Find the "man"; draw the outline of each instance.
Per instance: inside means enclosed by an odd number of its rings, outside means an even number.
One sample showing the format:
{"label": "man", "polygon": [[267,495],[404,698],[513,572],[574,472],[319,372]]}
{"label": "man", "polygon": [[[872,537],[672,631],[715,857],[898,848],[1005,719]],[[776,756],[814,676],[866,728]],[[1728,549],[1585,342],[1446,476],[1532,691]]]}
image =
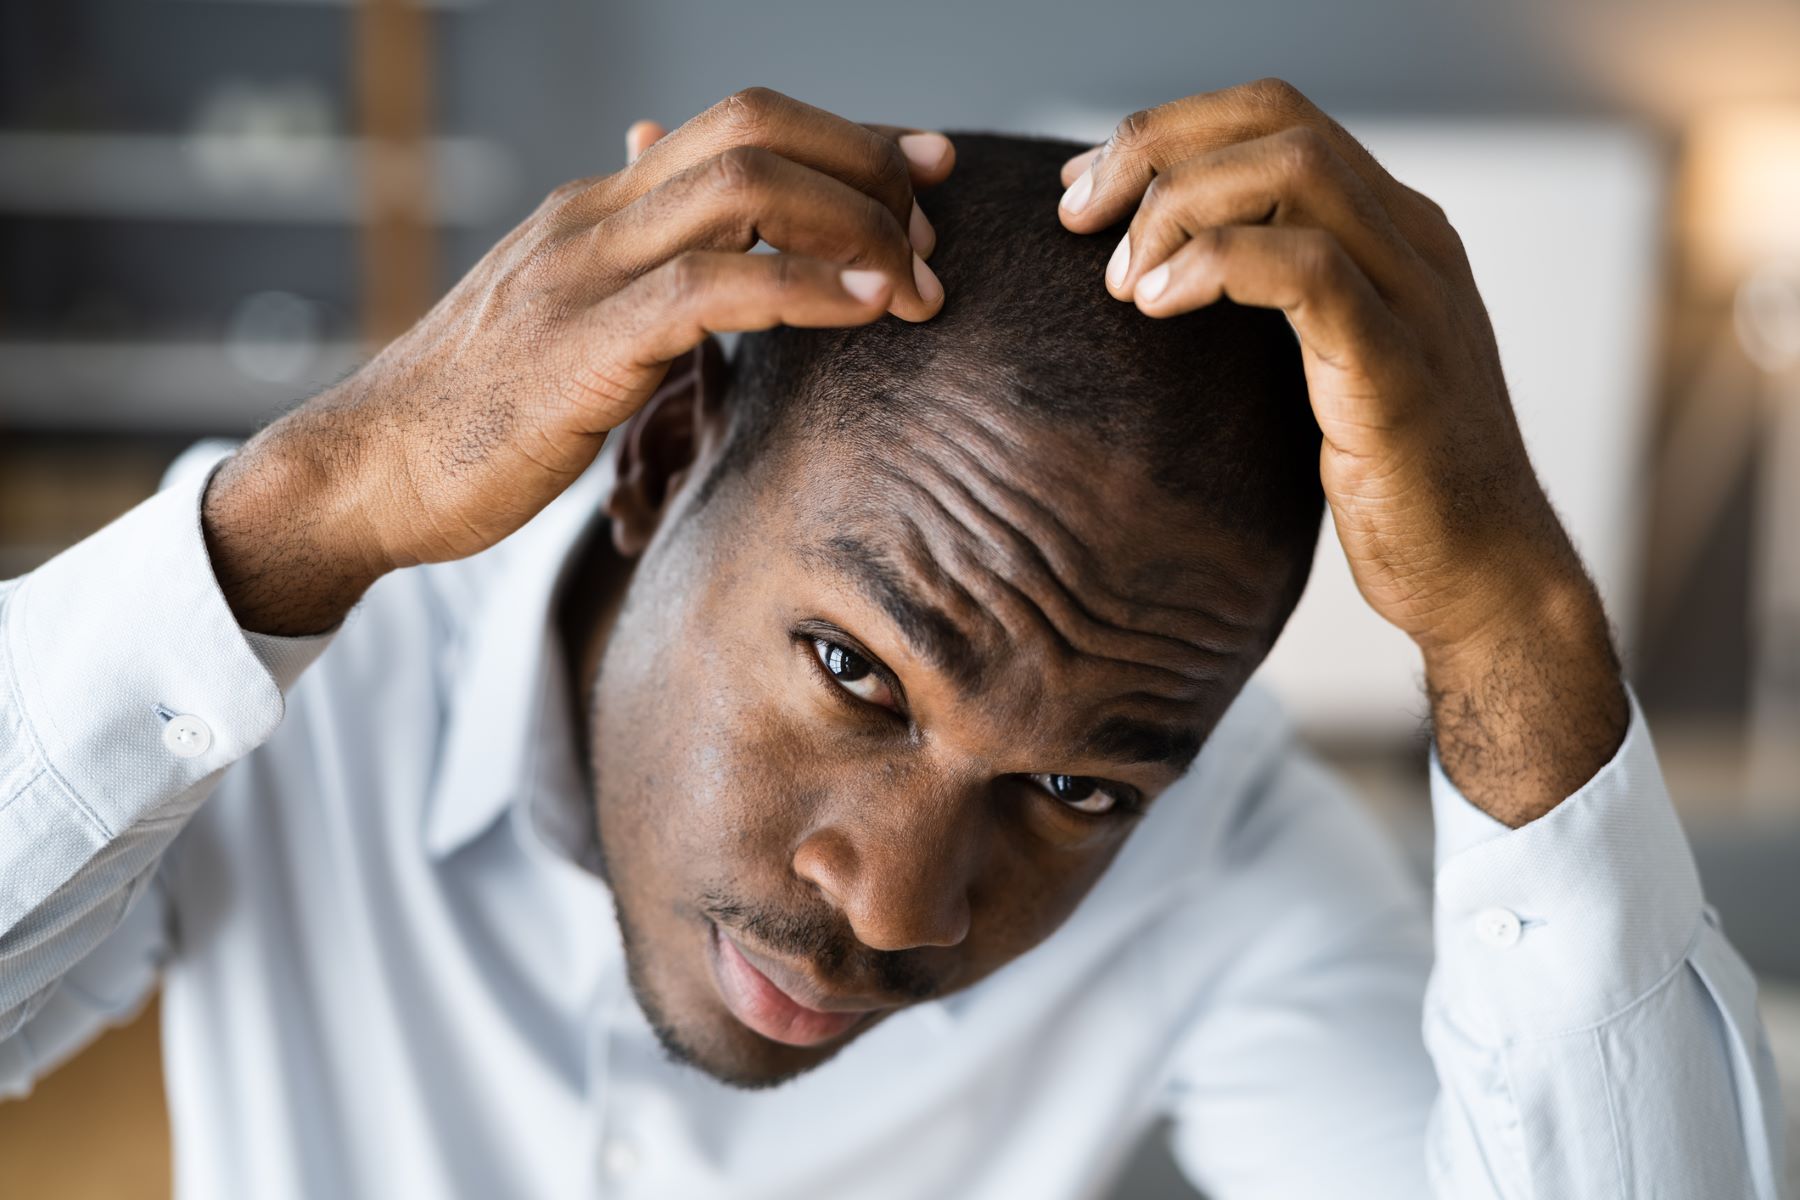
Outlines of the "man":
{"label": "man", "polygon": [[[848,123],[763,90],[740,94],[672,133],[635,126],[626,170],[559,190],[417,326],[353,377],[0,594],[5,882],[0,1078],[19,1092],[161,974],[182,1195],[1092,1196],[1139,1132],[1166,1113],[1185,1169],[1215,1196],[1775,1196],[1779,1113],[1748,974],[1712,925],[1593,591],[1524,458],[1481,305],[1449,225],[1289,87],[1264,82],[1134,115],[1092,152],[1009,138],[944,137]],[[1433,708],[1439,851],[1434,985],[1416,903],[1391,855],[1245,684],[1300,594],[1319,516],[1320,484],[1366,598],[1420,645]],[[728,373],[708,334],[754,330]]]}

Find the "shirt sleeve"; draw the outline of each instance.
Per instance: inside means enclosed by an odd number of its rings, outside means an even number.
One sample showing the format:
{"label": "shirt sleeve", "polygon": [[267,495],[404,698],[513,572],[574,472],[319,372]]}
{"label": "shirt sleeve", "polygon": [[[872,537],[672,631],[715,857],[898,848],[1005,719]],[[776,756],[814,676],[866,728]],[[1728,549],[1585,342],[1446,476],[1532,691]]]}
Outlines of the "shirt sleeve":
{"label": "shirt sleeve", "polygon": [[1435,964],[1425,1004],[1424,1033],[1441,1086],[1428,1132],[1427,1168],[1434,1195],[1462,1198],[1689,1196],[1777,1197],[1783,1157],[1780,1103],[1773,1062],[1756,1013],[1754,981],[1704,905],[1698,872],[1661,775],[1647,725],[1633,697],[1628,732],[1615,756],[1588,783],[1540,819],[1511,830],[1473,807],[1432,759],[1431,794],[1438,833],[1434,920]]}
{"label": "shirt sleeve", "polygon": [[[58,985],[114,933],[140,901],[155,905],[154,871],[160,857],[229,766],[269,738],[284,715],[284,693],[331,637],[250,639],[237,625],[212,573],[200,524],[200,497],[223,450],[215,445],[209,463],[186,457],[170,471],[168,488],[25,577],[0,583],[0,1095],[21,1092],[45,1066],[49,1042],[68,1050],[70,1017],[58,1016],[55,1036],[31,1036],[34,1017],[57,1013],[69,998]],[[131,922],[140,952],[103,956],[122,965],[85,981],[85,990],[121,1008],[126,977],[141,977],[157,923],[153,912]]]}

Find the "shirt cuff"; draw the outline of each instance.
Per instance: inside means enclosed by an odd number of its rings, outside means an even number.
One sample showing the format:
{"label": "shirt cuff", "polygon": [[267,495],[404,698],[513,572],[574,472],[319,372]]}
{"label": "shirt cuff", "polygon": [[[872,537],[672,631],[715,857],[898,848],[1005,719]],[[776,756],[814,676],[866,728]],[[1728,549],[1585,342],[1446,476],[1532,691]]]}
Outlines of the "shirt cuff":
{"label": "shirt cuff", "polygon": [[1513,830],[1473,806],[1446,776],[1433,753],[1430,793],[1439,835],[1434,927],[1437,961],[1434,996],[1458,1025],[1491,1044],[1563,1033],[1603,1021],[1651,991],[1685,959],[1704,918],[1698,871],[1663,781],[1648,727],[1632,694],[1628,731],[1616,754],[1587,783],[1545,815]]}
{"label": "shirt cuff", "polygon": [[290,690],[307,667],[320,656],[341,628],[341,624],[321,634],[293,637],[265,634],[247,630],[242,631],[247,644],[284,695]]}
{"label": "shirt cuff", "polygon": [[308,644],[261,658],[237,624],[212,572],[200,523],[200,502],[211,471],[189,472],[164,490],[22,579],[9,598],[3,628],[21,713],[46,765],[108,838],[148,818],[176,815],[190,788],[267,740],[284,715],[283,690],[330,637],[273,640]]}

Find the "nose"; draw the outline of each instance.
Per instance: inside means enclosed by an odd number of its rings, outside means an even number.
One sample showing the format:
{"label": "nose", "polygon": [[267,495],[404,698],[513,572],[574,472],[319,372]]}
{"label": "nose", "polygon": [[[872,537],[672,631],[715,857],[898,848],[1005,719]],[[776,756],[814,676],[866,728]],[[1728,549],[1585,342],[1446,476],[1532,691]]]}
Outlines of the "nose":
{"label": "nose", "polygon": [[872,949],[895,951],[927,946],[954,946],[965,940],[970,927],[970,892],[980,855],[981,810],[971,797],[912,793],[862,797],[852,803],[831,805],[831,812],[802,839],[793,856],[793,869],[801,879],[814,885],[849,921],[857,938]]}

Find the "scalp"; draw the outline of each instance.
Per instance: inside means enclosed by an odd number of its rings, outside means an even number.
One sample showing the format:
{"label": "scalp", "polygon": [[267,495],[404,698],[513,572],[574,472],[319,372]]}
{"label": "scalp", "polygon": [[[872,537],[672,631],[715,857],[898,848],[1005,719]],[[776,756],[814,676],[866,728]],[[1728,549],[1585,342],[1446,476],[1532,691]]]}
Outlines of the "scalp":
{"label": "scalp", "polygon": [[915,325],[888,318],[867,327],[841,330],[776,329],[741,340],[733,382],[733,428],[725,468],[738,467],[778,437],[869,452],[915,439],[920,429],[1000,416],[1071,430],[1131,454],[1159,487],[1198,506],[1214,526],[1294,558],[1297,596],[1316,536],[1322,502],[1317,472],[1319,432],[1310,412],[1297,342],[1281,313],[1222,303],[1172,319],[1153,319],[1106,294],[1103,270],[1125,226],[1096,235],[1071,234],[1057,218],[1060,163],[1086,147],[1061,140],[953,132],[959,164],[948,180],[918,197],[939,234],[932,265],[946,288],[945,306],[933,320]]}

